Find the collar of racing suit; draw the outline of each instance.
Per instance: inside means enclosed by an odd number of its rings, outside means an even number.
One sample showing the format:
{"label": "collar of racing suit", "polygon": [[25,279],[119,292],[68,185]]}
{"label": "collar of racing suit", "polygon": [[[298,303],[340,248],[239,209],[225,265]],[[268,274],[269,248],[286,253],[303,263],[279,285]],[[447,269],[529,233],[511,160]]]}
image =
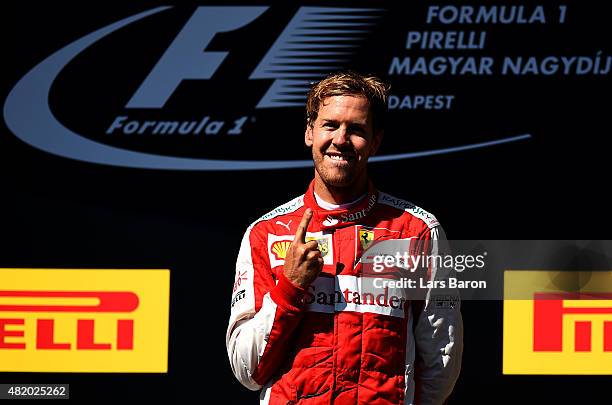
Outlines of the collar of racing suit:
{"label": "collar of racing suit", "polygon": [[321,224],[322,230],[337,228],[354,225],[363,222],[363,220],[370,212],[377,202],[378,192],[374,187],[372,182],[368,179],[368,185],[367,196],[353,206],[346,208],[341,208],[330,210],[325,210],[318,205],[314,194],[314,179],[310,184],[308,189],[304,196],[304,205],[313,210],[313,219],[316,224]]}

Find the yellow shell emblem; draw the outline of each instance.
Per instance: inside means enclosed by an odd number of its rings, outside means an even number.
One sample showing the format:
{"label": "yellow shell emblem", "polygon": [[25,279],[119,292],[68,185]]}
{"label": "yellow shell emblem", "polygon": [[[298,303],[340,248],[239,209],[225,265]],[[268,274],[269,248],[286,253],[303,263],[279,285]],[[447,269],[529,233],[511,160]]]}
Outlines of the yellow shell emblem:
{"label": "yellow shell emblem", "polygon": [[271,250],[274,254],[277,260],[284,260],[286,256],[286,254],[292,242],[288,241],[277,241],[272,244],[271,249]]}

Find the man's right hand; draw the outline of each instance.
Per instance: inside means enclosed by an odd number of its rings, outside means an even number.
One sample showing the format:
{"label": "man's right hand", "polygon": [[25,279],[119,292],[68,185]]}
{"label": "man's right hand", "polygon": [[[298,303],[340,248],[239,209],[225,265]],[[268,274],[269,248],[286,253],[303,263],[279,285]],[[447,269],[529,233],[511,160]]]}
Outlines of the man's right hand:
{"label": "man's right hand", "polygon": [[313,215],[312,210],[308,208],[305,211],[294,238],[286,254],[284,268],[285,277],[295,285],[302,288],[306,288],[314,281],[321,271],[323,266],[323,259],[316,240],[306,242],[305,240],[307,227]]}

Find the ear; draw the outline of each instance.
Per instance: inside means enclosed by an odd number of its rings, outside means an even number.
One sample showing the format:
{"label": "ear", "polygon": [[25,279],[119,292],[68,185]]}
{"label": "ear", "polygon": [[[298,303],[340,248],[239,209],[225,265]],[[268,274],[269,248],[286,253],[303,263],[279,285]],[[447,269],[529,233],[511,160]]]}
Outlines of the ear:
{"label": "ear", "polygon": [[376,154],[381,143],[383,138],[384,132],[383,130],[377,130],[375,133],[371,143],[370,156],[372,156]]}
{"label": "ear", "polygon": [[313,144],[313,129],[309,124],[306,125],[305,136],[305,145],[310,148]]}

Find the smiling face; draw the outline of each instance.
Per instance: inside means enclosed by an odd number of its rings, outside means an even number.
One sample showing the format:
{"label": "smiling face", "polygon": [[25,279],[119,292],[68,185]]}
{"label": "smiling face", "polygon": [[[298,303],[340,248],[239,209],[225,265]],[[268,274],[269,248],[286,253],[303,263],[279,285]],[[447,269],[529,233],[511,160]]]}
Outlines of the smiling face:
{"label": "smiling face", "polygon": [[306,128],[305,139],[306,146],[312,147],[312,152],[315,169],[315,186],[324,187],[328,189],[345,189],[344,193],[351,194],[364,192],[367,181],[367,173],[366,169],[368,158],[376,152],[382,138],[382,131],[374,132],[369,100],[361,96],[342,95],[328,97],[324,99],[319,108],[316,120]]}

